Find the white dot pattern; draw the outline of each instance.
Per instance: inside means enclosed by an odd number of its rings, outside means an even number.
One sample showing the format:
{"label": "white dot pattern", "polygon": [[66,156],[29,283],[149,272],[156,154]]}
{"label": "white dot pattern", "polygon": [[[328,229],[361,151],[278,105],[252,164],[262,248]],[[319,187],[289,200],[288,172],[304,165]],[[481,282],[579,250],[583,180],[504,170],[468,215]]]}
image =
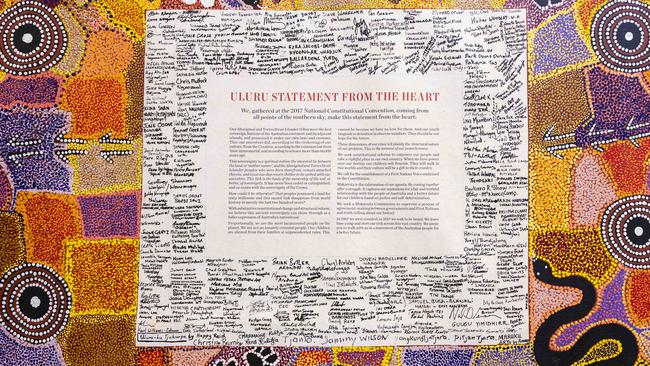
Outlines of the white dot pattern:
{"label": "white dot pattern", "polygon": [[[647,242],[639,244],[634,242],[629,236],[628,226],[631,221],[635,219],[642,219],[650,223],[650,196],[640,195],[636,195],[623,198],[615,202],[606,209],[603,215],[601,223],[601,235],[609,251],[613,257],[626,266],[633,268],[644,269],[650,269],[650,243]],[[641,236],[645,231],[639,227],[633,227],[631,231],[634,235]]]}
{"label": "white dot pattern", "polygon": [[[0,70],[14,75],[25,76],[39,73],[47,70],[58,63],[64,57],[68,41],[64,25],[56,13],[46,5],[32,0],[25,0],[17,3],[0,14]],[[28,35],[32,38],[33,48],[28,52],[22,52],[16,46],[14,37],[20,28],[27,25],[37,28],[40,35],[40,42],[36,44],[33,33]]]}
{"label": "white dot pattern", "polygon": [[[4,275],[0,282],[0,288],[2,321],[6,329],[14,336],[24,341],[34,344],[41,344],[49,342],[63,330],[69,318],[72,299],[69,289],[62,277],[49,267],[39,264],[26,264],[14,268]],[[24,314],[19,305],[20,297],[29,288],[38,288],[46,294],[48,301],[48,307],[43,315],[37,318],[31,317]],[[39,298],[31,297],[29,303],[34,308],[46,305]]]}
{"label": "white dot pattern", "polygon": [[[597,12],[593,19],[591,29],[591,41],[594,52],[602,63],[609,68],[616,71],[628,73],[636,73],[650,70],[650,5],[634,0],[615,0],[606,2],[604,6]],[[633,41],[634,47],[619,41],[617,36],[620,32],[626,41]],[[639,33],[628,32],[622,33],[621,27],[623,26],[632,27]]]}

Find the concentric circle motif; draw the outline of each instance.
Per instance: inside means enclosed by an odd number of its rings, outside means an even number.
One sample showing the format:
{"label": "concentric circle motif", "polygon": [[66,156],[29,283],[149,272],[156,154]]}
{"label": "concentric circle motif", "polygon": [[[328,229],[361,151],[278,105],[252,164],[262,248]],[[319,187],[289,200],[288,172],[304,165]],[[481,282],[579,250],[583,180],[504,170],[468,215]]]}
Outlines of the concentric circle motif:
{"label": "concentric circle motif", "polygon": [[65,326],[68,320],[71,306],[71,295],[65,281],[53,270],[41,264],[25,264],[10,270],[0,281],[0,286],[2,321],[7,330],[16,337],[29,343],[38,344],[46,343],[55,337]]}
{"label": "concentric circle motif", "polygon": [[601,62],[611,69],[622,72],[635,73],[650,70],[650,6],[641,2],[633,0],[616,0],[607,2],[596,14],[593,19],[591,29],[591,40],[593,49]]}
{"label": "concentric circle motif", "polygon": [[42,72],[57,64],[63,57],[67,47],[68,41],[64,26],[57,14],[49,7],[42,3],[30,0],[26,0],[17,3],[0,14],[0,69],[14,75],[29,75]]}
{"label": "concentric circle motif", "polygon": [[650,268],[650,196],[639,195],[622,198],[610,205],[605,211],[602,218],[601,234],[610,253],[620,262],[628,267],[644,269]]}

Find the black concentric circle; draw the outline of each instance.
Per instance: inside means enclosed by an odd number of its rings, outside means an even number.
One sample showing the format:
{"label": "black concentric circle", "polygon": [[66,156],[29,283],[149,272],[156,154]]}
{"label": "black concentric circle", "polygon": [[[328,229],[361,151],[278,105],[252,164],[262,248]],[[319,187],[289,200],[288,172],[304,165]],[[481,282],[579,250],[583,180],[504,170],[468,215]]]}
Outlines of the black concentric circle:
{"label": "black concentric circle", "polygon": [[71,296],[67,284],[55,271],[41,264],[25,264],[10,270],[0,281],[0,289],[2,317],[2,321],[7,330],[16,337],[29,343],[38,344],[46,343],[55,337],[65,326],[68,320],[71,306]]}
{"label": "black concentric circle", "polygon": [[601,230],[601,234],[606,245],[613,257],[623,264],[629,267],[645,269],[650,268],[650,196],[640,195],[626,197],[615,202],[606,209],[602,217]]}
{"label": "black concentric circle", "polygon": [[635,73],[650,70],[650,5],[634,0],[614,0],[606,3],[594,16],[591,27],[591,40],[593,49],[601,62],[611,69],[622,72]]}
{"label": "black concentric circle", "polygon": [[24,314],[29,318],[34,320],[45,316],[49,307],[49,303],[50,299],[48,293],[40,287],[34,286],[26,288],[20,296],[19,301],[20,312]]}
{"label": "black concentric circle", "polygon": [[42,3],[30,0],[26,0],[17,3],[0,14],[0,70],[16,75],[29,75],[39,73],[47,70],[58,63],[64,56],[68,41],[64,26],[57,14],[49,7]]}

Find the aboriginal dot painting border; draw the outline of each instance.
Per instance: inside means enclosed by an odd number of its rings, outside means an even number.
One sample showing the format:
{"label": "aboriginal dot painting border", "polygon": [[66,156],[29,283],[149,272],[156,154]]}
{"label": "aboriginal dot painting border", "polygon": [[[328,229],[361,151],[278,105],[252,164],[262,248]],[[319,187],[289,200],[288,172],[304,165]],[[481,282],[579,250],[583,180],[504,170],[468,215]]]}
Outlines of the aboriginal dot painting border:
{"label": "aboriginal dot painting border", "polygon": [[[277,366],[281,365],[412,366],[437,365],[647,365],[650,361],[650,75],[650,2],[643,0],[102,0],[0,0],[0,254],[0,365]],[[138,256],[138,227],[141,167],[145,10],[158,9],[319,9],[408,8],[527,9],[529,77],[530,245],[530,290],[531,340],[529,344],[479,347],[369,347],[297,348],[269,347],[136,348],[134,344]]]}

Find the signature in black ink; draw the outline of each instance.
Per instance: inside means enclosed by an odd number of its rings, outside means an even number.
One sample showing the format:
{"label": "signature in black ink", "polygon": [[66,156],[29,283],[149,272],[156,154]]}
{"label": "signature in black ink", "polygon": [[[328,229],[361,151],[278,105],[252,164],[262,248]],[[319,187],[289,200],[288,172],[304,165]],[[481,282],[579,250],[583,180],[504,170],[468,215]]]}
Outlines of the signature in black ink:
{"label": "signature in black ink", "polygon": [[473,307],[469,306],[460,306],[451,308],[449,313],[448,318],[452,320],[463,319],[467,319],[471,320],[485,318],[493,318],[502,319],[499,315],[495,314],[496,309],[487,309],[480,306],[477,310]]}
{"label": "signature in black ink", "polygon": [[261,313],[268,312],[273,310],[269,304],[266,301],[260,300],[252,302],[248,307],[249,309],[249,314],[256,314]]}
{"label": "signature in black ink", "polygon": [[283,311],[279,311],[274,314],[274,317],[280,321],[288,321],[290,320],[290,316],[289,312]]}
{"label": "signature in black ink", "polygon": [[370,37],[371,33],[370,29],[368,25],[364,19],[359,19],[358,21],[355,17],[353,20],[355,29],[355,34],[358,38],[359,37],[361,36],[366,38]]}
{"label": "signature in black ink", "polygon": [[384,74],[388,74],[392,72],[396,71],[398,66],[399,60],[396,61],[387,63],[389,64],[382,69],[382,71]]}

